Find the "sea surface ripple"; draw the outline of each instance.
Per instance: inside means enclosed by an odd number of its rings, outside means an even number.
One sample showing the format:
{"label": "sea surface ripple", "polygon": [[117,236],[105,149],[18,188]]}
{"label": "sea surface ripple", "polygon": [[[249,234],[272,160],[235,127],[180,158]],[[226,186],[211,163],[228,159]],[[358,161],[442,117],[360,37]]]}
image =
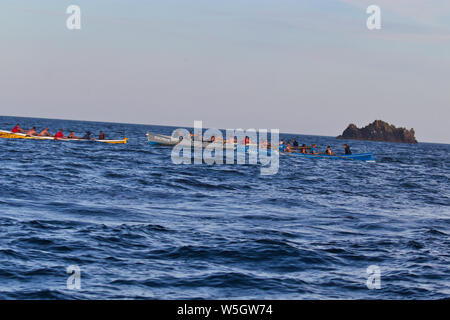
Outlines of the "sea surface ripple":
{"label": "sea surface ripple", "polygon": [[[278,175],[260,176],[260,167],[253,165],[174,165],[170,160],[171,148],[149,146],[144,133],[148,131],[170,134],[174,128],[168,127],[24,118],[0,117],[0,128],[10,130],[18,121],[24,127],[74,130],[78,133],[105,131],[110,138],[131,138],[127,145],[0,139],[0,299],[421,299],[450,298],[450,196],[449,145],[420,143],[416,145],[360,141],[343,141],[330,137],[296,135],[300,143],[317,143],[322,150],[329,144],[339,152],[344,142],[350,143],[354,152],[372,151],[378,163],[306,159],[282,156]],[[73,264],[81,269],[81,289],[68,290],[66,268]],[[366,269],[372,265],[380,267],[381,289],[368,290]]]}

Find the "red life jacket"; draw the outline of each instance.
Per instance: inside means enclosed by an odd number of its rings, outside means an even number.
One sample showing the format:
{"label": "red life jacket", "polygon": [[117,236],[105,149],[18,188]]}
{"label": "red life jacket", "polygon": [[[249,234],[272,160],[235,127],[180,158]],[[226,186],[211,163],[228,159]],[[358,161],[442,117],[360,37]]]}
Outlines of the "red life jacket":
{"label": "red life jacket", "polygon": [[63,138],[64,136],[62,132],[58,131],[55,135],[54,137],[57,138]]}
{"label": "red life jacket", "polygon": [[19,126],[15,126],[12,130],[12,133],[19,133]]}

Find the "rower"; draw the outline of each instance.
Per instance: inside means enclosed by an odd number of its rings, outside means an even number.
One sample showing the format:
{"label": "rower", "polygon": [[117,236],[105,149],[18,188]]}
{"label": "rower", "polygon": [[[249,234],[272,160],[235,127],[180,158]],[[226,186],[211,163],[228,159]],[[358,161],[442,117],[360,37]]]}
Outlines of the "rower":
{"label": "rower", "polygon": [[37,136],[38,134],[36,131],[36,127],[34,127],[25,133],[27,134],[25,135],[30,136]]}
{"label": "rower", "polygon": [[71,131],[71,132],[68,136],[67,138],[72,139],[81,139],[81,137],[75,136],[75,132],[73,131]]}
{"label": "rower", "polygon": [[212,137],[208,140],[203,140],[204,143],[214,143],[216,140],[215,136],[210,136]]}
{"label": "rower", "polygon": [[93,140],[92,135],[91,137],[91,133],[89,130],[82,139],[87,140]]}
{"label": "rower", "polygon": [[100,131],[98,140],[103,140],[107,139],[105,137],[105,133],[104,135],[103,131]]}
{"label": "rower", "polygon": [[318,145],[314,144],[313,145],[311,148],[311,154],[316,155],[318,154],[317,150],[317,146]]}
{"label": "rower", "polygon": [[325,152],[326,155],[335,155],[335,153],[331,150],[331,146],[328,146]]}
{"label": "rower", "polygon": [[55,135],[55,137],[54,135],[55,140],[62,138],[66,138],[65,137],[63,133],[63,129],[60,129]]}
{"label": "rower", "polygon": [[297,142],[295,138],[293,140],[293,147],[297,147],[295,148],[299,147],[299,143]]}
{"label": "rower", "polygon": [[345,155],[351,155],[352,153],[349,146],[346,144],[344,144]]}
{"label": "rower", "polygon": [[291,146],[289,142],[287,142],[286,146],[283,151],[286,152],[293,152],[293,149],[292,151]]}
{"label": "rower", "polygon": [[286,150],[286,145],[283,139],[281,139],[279,145],[279,150],[283,152],[284,152],[285,148]]}
{"label": "rower", "polygon": [[300,151],[302,154],[306,154],[307,153],[306,149],[306,145],[304,144],[303,143],[300,149]]}
{"label": "rower", "polygon": [[267,147],[267,140],[265,139],[261,139],[259,144],[259,148],[264,149],[268,148]]}
{"label": "rower", "polygon": [[11,132],[14,133],[25,133],[25,130],[21,129],[19,124],[16,124],[16,125],[12,130]]}
{"label": "rower", "polygon": [[49,128],[47,127],[39,133],[39,136],[42,136],[53,137],[53,135],[49,133]]}

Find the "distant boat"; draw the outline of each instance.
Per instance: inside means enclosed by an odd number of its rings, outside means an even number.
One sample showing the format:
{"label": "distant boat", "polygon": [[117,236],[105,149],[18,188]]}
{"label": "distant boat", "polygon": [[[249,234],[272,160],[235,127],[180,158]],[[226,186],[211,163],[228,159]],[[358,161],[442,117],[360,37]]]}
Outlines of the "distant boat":
{"label": "distant boat", "polygon": [[[55,140],[55,138],[54,137],[44,136],[27,136],[26,134],[20,133],[14,133],[10,131],[0,130],[0,138],[13,139],[22,139],[43,140]],[[121,140],[100,140],[92,139],[94,140],[80,139],[79,139],[57,138],[57,141],[61,141],[72,142],[76,141],[81,142],[89,142],[89,141],[105,143],[114,144],[126,144],[129,138],[125,138]]]}
{"label": "distant boat", "polygon": [[296,152],[289,153],[283,152],[280,154],[286,155],[306,158],[325,159],[347,160],[352,160],[368,162],[376,162],[372,152],[368,152],[370,153],[362,153],[347,155],[337,155],[315,154],[317,155],[312,154],[294,153]]}
{"label": "distant boat", "polygon": [[[165,135],[147,133],[148,143],[152,145],[170,146],[174,146],[179,144],[182,146],[194,146],[194,141],[185,141]],[[235,145],[226,143],[224,144],[223,144],[224,149],[235,149]],[[202,142],[201,145],[203,148],[212,144],[212,142]],[[222,145],[218,142],[216,142],[220,145]]]}
{"label": "distant boat", "polygon": [[[376,162],[374,157],[372,153],[363,153],[348,155],[331,155],[319,154],[315,155],[311,154],[306,154],[294,152],[289,153],[287,152],[280,152],[281,155],[284,155],[300,157],[311,159],[328,159],[345,160],[349,160],[369,162]],[[190,145],[193,146],[191,140],[190,142],[177,139],[170,136],[155,134],[147,133],[148,142],[153,145],[170,146],[174,146],[180,143],[181,145],[185,144],[186,146]],[[224,144],[224,148],[231,149],[240,150],[251,153],[255,151],[258,152],[257,145],[251,145],[257,148],[253,150],[249,146],[245,146],[237,144]],[[203,142],[201,147],[205,147],[211,144],[210,142]],[[270,152],[274,150],[260,149],[264,152]]]}
{"label": "distant boat", "polygon": [[173,138],[170,136],[158,134],[154,134],[148,133],[146,134],[148,141],[148,143],[153,145],[157,145],[172,146],[177,145],[180,141],[181,140]]}

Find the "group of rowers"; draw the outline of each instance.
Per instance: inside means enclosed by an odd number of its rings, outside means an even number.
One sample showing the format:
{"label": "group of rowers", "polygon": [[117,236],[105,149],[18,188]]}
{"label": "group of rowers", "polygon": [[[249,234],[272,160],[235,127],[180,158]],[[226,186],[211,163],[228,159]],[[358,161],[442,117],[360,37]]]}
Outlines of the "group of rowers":
{"label": "group of rowers", "polygon": [[[319,155],[320,154],[318,151],[317,144],[313,144],[312,146],[307,146],[303,143],[301,147],[296,140],[297,139],[293,139],[292,144],[288,141],[283,141],[285,140],[281,139],[280,144],[280,150],[284,152],[296,152],[300,151],[300,153],[305,154]],[[336,156],[336,154],[332,151],[331,146],[328,146],[323,154]],[[352,153],[349,146],[345,143],[344,146],[345,155],[351,155]]]}
{"label": "group of rowers", "polygon": [[[284,152],[299,152],[303,154],[307,154],[318,155],[323,154],[336,156],[336,155],[331,148],[332,147],[328,145],[324,153],[320,153],[318,150],[317,144],[313,144],[312,146],[306,146],[304,143],[300,146],[296,139],[292,139],[292,143],[288,140],[281,139],[279,149]],[[237,137],[231,137],[228,141],[224,139],[218,138],[212,136],[209,140],[204,140],[201,136],[203,143],[207,142],[210,143],[222,141],[224,144],[228,144],[235,145],[239,143]],[[263,140],[260,147],[270,149],[272,144],[267,140]],[[350,147],[345,143],[344,146],[345,155],[351,155],[352,153]],[[243,145],[247,145],[252,144],[250,137],[246,136],[242,141]],[[196,136],[191,132],[190,135],[192,139]],[[180,140],[184,139],[180,136]]]}
{"label": "group of rowers", "polygon": [[[190,134],[191,139],[195,141],[197,138],[200,142],[200,140],[204,143],[215,143],[213,142],[219,143],[235,145],[238,144],[238,139],[236,136],[232,137],[227,140],[220,137],[218,138],[214,137],[216,136],[211,136],[211,138],[205,140],[203,136],[198,134],[194,135],[191,131]],[[242,141],[243,144],[246,145],[252,144],[250,137],[246,136],[245,137]],[[183,140],[183,136],[180,136],[180,141]],[[270,143],[265,143],[266,146],[267,144],[270,148]]]}
{"label": "group of rowers", "polygon": [[[34,136],[39,137],[52,137],[56,139],[54,140],[61,139],[76,139],[91,140],[95,140],[90,131],[87,131],[85,135],[81,137],[76,136],[73,130],[68,136],[64,136],[63,129],[61,129],[54,135],[52,135],[47,127],[39,133],[36,131],[36,127],[32,127],[31,129],[27,130],[21,129],[19,123],[10,131],[13,133],[22,133],[30,137]],[[101,130],[99,134],[98,140],[105,140],[106,138],[105,134]]]}

